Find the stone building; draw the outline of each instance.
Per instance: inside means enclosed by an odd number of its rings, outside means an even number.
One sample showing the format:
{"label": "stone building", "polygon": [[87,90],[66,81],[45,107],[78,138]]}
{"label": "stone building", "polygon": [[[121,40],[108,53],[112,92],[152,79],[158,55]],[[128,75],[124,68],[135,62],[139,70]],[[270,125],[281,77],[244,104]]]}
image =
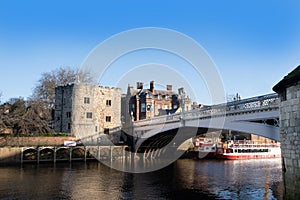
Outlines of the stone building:
{"label": "stone building", "polygon": [[112,88],[95,85],[81,84],[68,84],[70,85],[60,86],[55,88],[55,100],[54,123],[54,128],[56,132],[64,132],[74,134],[74,133],[91,135],[101,133],[110,134],[111,130],[120,129],[121,127],[121,88]]}
{"label": "stone building", "polygon": [[150,118],[161,115],[165,115],[175,113],[176,111],[180,112],[181,106],[179,105],[183,105],[185,110],[192,110],[192,103],[190,98],[186,97],[185,93],[183,88],[180,88],[177,93],[173,91],[172,85],[167,85],[165,90],[159,90],[155,89],[154,81],[150,81],[150,88],[144,88],[144,83],[138,81],[136,89],[129,85],[127,89],[127,94],[123,96],[122,101],[122,117],[124,122],[141,120]]}
{"label": "stone building", "polygon": [[286,76],[278,83],[272,89],[279,94],[280,102],[280,133],[281,143],[282,161],[284,172],[285,184],[287,199],[300,199],[300,193],[299,189],[300,181],[300,66],[299,66],[291,72]]}

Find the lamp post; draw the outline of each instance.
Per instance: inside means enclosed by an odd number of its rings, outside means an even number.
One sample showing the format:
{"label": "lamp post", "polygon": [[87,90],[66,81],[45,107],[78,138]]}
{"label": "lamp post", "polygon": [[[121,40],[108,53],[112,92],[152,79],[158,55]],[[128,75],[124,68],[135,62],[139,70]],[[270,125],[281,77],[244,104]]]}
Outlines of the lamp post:
{"label": "lamp post", "polygon": [[185,107],[185,103],[184,101],[185,97],[185,93],[183,89],[184,88],[180,88],[179,91],[180,99],[181,113],[181,122],[184,127],[184,121]]}

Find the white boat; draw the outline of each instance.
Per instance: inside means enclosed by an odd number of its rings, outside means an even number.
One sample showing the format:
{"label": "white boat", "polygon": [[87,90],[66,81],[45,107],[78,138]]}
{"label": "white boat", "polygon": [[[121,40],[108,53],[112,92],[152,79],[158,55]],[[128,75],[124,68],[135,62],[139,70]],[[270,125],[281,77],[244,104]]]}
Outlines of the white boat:
{"label": "white boat", "polygon": [[217,142],[216,142],[213,140],[208,138],[204,138],[198,137],[200,138],[195,138],[193,144],[194,142],[194,157],[201,159],[206,158],[215,158],[216,154],[216,148]]}
{"label": "white boat", "polygon": [[281,153],[280,144],[278,143],[266,143],[258,144],[248,140],[246,141],[240,141],[236,142],[230,141],[226,143],[220,144],[217,145],[217,149],[216,156],[217,158],[228,159],[251,159],[272,158],[279,158],[281,157]]}

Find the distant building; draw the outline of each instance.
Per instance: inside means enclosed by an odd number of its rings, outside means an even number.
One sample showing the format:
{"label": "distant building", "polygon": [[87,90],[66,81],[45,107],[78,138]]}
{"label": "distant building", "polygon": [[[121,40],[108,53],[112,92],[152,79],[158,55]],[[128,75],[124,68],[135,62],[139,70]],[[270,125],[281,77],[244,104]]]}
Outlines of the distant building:
{"label": "distant building", "polygon": [[121,88],[112,88],[95,85],[81,84],[68,84],[70,85],[60,86],[55,88],[55,95],[54,128],[56,132],[77,133],[81,131],[84,131],[90,134],[95,133],[102,133],[109,134],[112,129],[121,128]]}
{"label": "distant building", "polygon": [[[172,114],[177,111],[181,111],[182,108],[185,110],[192,110],[192,104],[190,98],[186,97],[183,87],[178,90],[178,94],[172,90],[172,85],[167,85],[165,90],[159,90],[155,89],[154,81],[150,81],[150,88],[144,88],[144,83],[138,81],[135,89],[129,85],[127,89],[127,94],[122,96],[122,117],[124,122],[141,120],[146,119],[152,118],[156,116],[163,115]],[[181,107],[182,104],[184,107]]]}

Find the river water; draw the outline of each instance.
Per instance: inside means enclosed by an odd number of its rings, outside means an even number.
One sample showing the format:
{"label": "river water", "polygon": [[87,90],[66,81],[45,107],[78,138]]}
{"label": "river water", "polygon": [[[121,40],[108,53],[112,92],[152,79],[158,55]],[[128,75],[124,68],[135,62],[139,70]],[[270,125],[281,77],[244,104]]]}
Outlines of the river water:
{"label": "river water", "polygon": [[164,168],[153,172],[136,174],[121,172],[110,168],[100,163],[96,162],[80,163],[82,162],[47,164],[24,164],[21,166],[0,166],[0,199],[94,199],[103,199],[107,200],[114,199],[243,199],[283,199],[283,184],[281,172],[281,159],[244,160],[203,160],[181,159]]}

